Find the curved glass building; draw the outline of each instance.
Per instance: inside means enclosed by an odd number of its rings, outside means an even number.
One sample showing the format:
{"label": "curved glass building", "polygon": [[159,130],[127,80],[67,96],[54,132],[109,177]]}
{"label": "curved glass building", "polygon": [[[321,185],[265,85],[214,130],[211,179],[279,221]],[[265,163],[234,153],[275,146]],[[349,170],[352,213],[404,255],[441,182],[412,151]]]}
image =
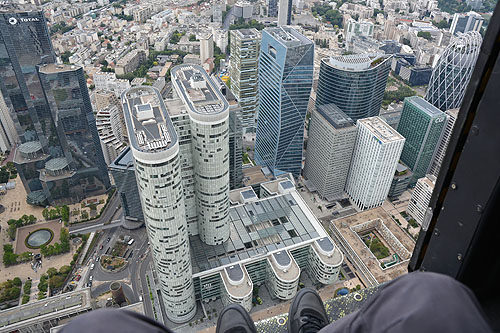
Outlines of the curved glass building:
{"label": "curved glass building", "polygon": [[391,56],[379,55],[356,54],[339,56],[322,59],[320,69],[316,101],[316,106],[324,105],[333,103],[337,106],[348,116],[355,121],[359,119],[375,116],[379,114],[380,109],[391,65]]}
{"label": "curved glass building", "polygon": [[468,84],[470,80],[480,49],[482,38],[478,32],[474,31],[469,31],[454,38],[445,50],[439,60],[432,73],[426,94],[425,99],[436,107],[443,111],[460,107]]}

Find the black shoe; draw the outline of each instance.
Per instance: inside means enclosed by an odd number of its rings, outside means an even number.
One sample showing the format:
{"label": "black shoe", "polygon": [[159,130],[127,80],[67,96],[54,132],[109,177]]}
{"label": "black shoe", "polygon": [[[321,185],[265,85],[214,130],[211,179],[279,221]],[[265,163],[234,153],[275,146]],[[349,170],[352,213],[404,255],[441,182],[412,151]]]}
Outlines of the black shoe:
{"label": "black shoe", "polygon": [[291,306],[290,307],[288,319],[288,333],[314,333],[319,331],[329,323],[325,308],[321,299],[317,292],[315,290],[308,288],[303,288],[297,293]]}
{"label": "black shoe", "polygon": [[219,316],[217,323],[216,329],[216,333],[255,333],[257,332],[256,328],[252,319],[248,313],[241,305],[237,304],[230,304],[224,308]]}

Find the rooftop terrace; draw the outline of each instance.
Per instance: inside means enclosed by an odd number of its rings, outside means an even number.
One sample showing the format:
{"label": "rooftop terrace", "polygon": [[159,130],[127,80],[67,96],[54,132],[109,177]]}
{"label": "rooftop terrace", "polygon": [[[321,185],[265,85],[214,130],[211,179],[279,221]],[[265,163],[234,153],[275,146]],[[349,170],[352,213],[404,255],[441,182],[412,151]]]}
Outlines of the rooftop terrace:
{"label": "rooftop terrace", "polygon": [[228,110],[228,103],[220,91],[202,67],[195,65],[185,64],[174,67],[171,71],[172,83],[177,93],[191,111],[203,115],[213,115],[221,113]]}
{"label": "rooftop terrace", "polygon": [[178,138],[171,122],[162,98],[158,90],[152,87],[142,86],[128,89],[122,95],[122,99],[123,107],[131,144],[135,149],[145,152],[156,152],[168,149],[175,144]]}

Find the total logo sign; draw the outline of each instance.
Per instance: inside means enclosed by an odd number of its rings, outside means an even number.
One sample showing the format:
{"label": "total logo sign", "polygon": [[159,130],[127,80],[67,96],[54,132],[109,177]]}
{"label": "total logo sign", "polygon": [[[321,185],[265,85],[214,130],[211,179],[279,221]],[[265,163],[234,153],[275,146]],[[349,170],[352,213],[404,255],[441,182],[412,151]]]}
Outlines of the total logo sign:
{"label": "total logo sign", "polygon": [[39,18],[35,17],[19,18],[19,19],[14,17],[10,17],[8,21],[10,25],[15,25],[20,22],[22,23],[33,22],[39,22]]}

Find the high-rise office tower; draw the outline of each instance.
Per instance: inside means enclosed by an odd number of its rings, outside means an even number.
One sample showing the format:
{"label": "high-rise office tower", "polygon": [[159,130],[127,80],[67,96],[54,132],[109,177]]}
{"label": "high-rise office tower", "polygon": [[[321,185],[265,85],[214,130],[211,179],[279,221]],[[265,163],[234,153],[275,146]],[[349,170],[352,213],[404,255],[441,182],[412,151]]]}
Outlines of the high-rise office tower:
{"label": "high-rise office tower", "polygon": [[254,132],[256,125],[256,114],[258,106],[258,60],[259,56],[261,35],[259,31],[255,29],[242,29],[240,30],[231,30],[231,35],[230,88],[237,99],[241,108],[241,121],[244,132]]}
{"label": "high-rise office tower", "polygon": [[455,13],[450,27],[450,32],[453,34],[461,33],[465,33],[471,31],[475,31],[479,33],[485,19],[479,14],[472,11],[468,13]]}
{"label": "high-rise office tower", "polygon": [[278,0],[279,1],[278,18],[278,26],[290,25],[291,23],[292,4],[292,0]]}
{"label": "high-rise office tower", "polygon": [[[90,193],[99,194],[104,193],[110,186],[109,176],[101,147],[100,141],[83,71],[81,67],[72,65],[46,64],[38,67],[40,81],[49,106],[55,121],[56,129],[61,138],[60,142],[63,149],[63,154],[46,162],[45,169],[40,171],[40,178],[45,194],[53,200],[66,200],[70,197],[72,202],[78,202]],[[51,140],[56,140],[57,134],[47,138],[50,144]],[[69,185],[68,192],[64,189]]]}
{"label": "high-rise office tower", "polygon": [[425,214],[429,206],[433,190],[435,185],[436,179],[433,175],[427,175],[419,179],[418,180],[409,202],[407,210],[408,214],[413,217],[419,225],[422,225],[424,220]]}
{"label": "high-rise office tower", "polygon": [[14,145],[18,140],[16,131],[13,123],[9,113],[9,109],[0,90],[0,152],[4,153],[11,150]]}
{"label": "high-rise office tower", "polygon": [[412,170],[413,175],[409,182],[409,186],[414,186],[418,179],[424,177],[430,165],[435,150],[438,145],[446,120],[447,115],[423,99],[423,98],[416,96],[406,98],[404,104],[400,122],[398,126],[398,131],[406,140],[403,151],[401,155],[401,160]]}
{"label": "high-rise office tower", "polygon": [[255,159],[257,164],[267,166],[275,176],[290,172],[297,177],[301,174],[304,124],[313,78],[314,43],[290,27],[266,28],[263,32],[259,62],[259,110],[255,149]]}
{"label": "high-rise office tower", "polygon": [[440,139],[439,138],[439,143],[435,150],[430,167],[429,168],[428,173],[437,177],[439,173],[449,142],[456,120],[458,116],[459,108],[445,111],[445,114],[449,117],[447,117],[445,126]]}
{"label": "high-rise office tower", "polygon": [[482,41],[481,35],[475,31],[471,31],[464,34],[460,34],[454,38],[444,51],[433,70],[426,93],[425,99],[432,104],[441,110],[444,111],[460,107],[477,59]]}
{"label": "high-rise office tower", "polygon": [[306,157],[304,171],[304,176],[313,183],[321,197],[330,200],[342,197],[344,190],[356,138],[356,128],[353,121],[347,116],[337,107],[333,104],[319,106],[312,114],[311,121],[309,127],[309,137],[307,143]]}
{"label": "high-rise office tower", "polygon": [[189,245],[179,153],[179,139],[173,126],[160,93],[153,87],[142,86],[131,88],[122,94],[122,98],[125,117],[135,168],[137,182],[149,240],[155,266],[160,282],[163,302],[167,317],[172,321],[177,323],[189,321],[196,314],[196,307]]}
{"label": "high-rise office tower", "polygon": [[371,117],[369,118],[361,119],[357,121],[357,137],[346,186],[346,191],[358,207],[362,209],[370,209],[382,205],[387,197],[391,184],[403,147],[405,141],[404,137],[391,127],[381,117]]}
{"label": "high-rise office tower", "polygon": [[[57,204],[80,200],[86,196],[104,192],[110,185],[101,151],[96,130],[85,81],[81,68],[71,68],[57,69],[54,64],[56,58],[52,48],[43,12],[32,7],[22,8],[11,5],[2,5],[0,12],[0,50],[4,50],[0,57],[0,88],[19,140],[14,156],[14,162],[28,195],[27,201],[32,204],[44,205],[48,203]],[[45,78],[44,87],[40,82],[38,68],[40,68],[40,76]],[[84,132],[76,132],[69,130],[72,125]],[[73,124],[69,119],[79,122]]]}
{"label": "high-rise office tower", "polygon": [[267,10],[267,15],[270,17],[277,17],[278,15],[278,0],[267,0],[268,9]]}
{"label": "high-rise office tower", "polygon": [[194,173],[194,180],[196,192],[196,207],[198,218],[198,231],[200,239],[205,243],[211,245],[221,244],[227,240],[230,232],[228,215],[229,203],[228,197],[229,185],[229,104],[212,80],[200,66],[186,65],[178,65],[171,70],[172,84],[177,94],[183,102],[190,118],[192,168]]}
{"label": "high-rise office tower", "polygon": [[379,114],[382,101],[387,82],[388,76],[391,66],[391,56],[383,55],[377,55],[373,56],[364,54],[359,54],[355,55],[345,55],[322,59],[320,69],[316,101],[316,106],[333,103],[343,111],[344,113],[355,121],[359,119],[375,116]]}
{"label": "high-rise office tower", "polygon": [[109,169],[112,176],[119,196],[123,211],[124,222],[122,226],[129,229],[135,229],[141,227],[144,223],[144,215],[142,209],[140,197],[135,174],[134,159],[130,147],[126,147],[120,154],[109,166]]}
{"label": "high-rise office tower", "polygon": [[207,59],[215,57],[214,56],[214,46],[213,35],[212,33],[208,33],[201,36],[200,37],[200,60],[202,65],[204,64]]}

